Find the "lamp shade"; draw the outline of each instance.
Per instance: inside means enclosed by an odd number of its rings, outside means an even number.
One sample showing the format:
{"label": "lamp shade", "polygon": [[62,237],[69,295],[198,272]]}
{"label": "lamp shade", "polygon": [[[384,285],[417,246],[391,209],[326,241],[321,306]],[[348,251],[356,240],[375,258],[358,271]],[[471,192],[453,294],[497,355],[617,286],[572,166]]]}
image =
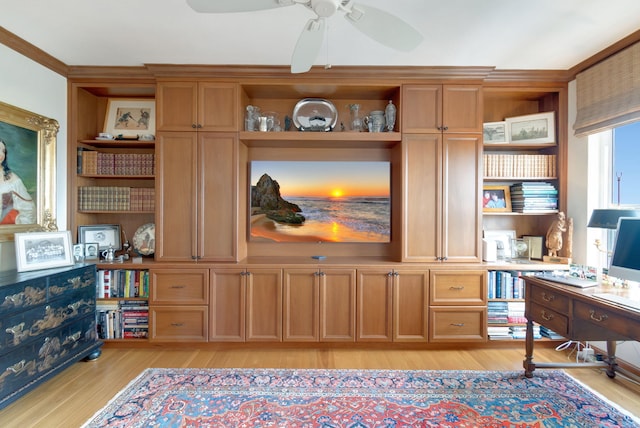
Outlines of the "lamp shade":
{"label": "lamp shade", "polygon": [[609,209],[594,209],[591,216],[587,227],[610,229],[616,229],[619,217],[640,217],[640,210],[630,209],[621,209],[611,208]]}

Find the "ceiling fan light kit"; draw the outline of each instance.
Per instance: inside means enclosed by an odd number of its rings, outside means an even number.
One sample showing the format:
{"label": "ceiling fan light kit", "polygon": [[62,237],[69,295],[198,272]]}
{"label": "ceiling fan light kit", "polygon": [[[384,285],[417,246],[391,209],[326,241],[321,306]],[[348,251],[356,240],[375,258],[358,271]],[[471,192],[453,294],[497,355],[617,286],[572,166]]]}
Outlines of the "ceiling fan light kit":
{"label": "ceiling fan light kit", "polygon": [[303,28],[292,54],[291,67],[291,73],[303,73],[309,70],[312,66],[319,53],[326,30],[325,19],[332,16],[339,10],[345,13],[346,20],[365,35],[384,45],[397,50],[408,52],[417,47],[422,42],[423,37],[418,31],[403,20],[378,8],[352,3],[352,0],[186,0],[189,6],[198,12],[207,13],[226,13],[260,11],[299,4],[311,9],[318,17],[309,20]]}

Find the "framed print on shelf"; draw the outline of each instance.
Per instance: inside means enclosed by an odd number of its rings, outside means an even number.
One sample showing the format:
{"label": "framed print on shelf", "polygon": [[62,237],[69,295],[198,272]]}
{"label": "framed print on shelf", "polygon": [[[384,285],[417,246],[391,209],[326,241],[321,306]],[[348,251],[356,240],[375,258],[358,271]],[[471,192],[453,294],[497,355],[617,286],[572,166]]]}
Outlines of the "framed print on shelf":
{"label": "framed print on shelf", "polygon": [[516,237],[516,230],[483,230],[484,238],[488,240],[492,240],[496,242],[497,254],[497,260],[507,260],[511,258],[511,243]]}
{"label": "framed print on shelf", "polygon": [[510,193],[510,187],[507,185],[483,185],[483,197],[482,206],[483,212],[512,212]]}
{"label": "framed print on shelf", "polygon": [[506,125],[506,121],[500,122],[489,122],[483,124],[483,144],[505,144],[509,142],[507,132]]}
{"label": "framed print on shelf", "polygon": [[38,232],[14,233],[17,267],[17,271],[20,272],[59,267],[69,266],[73,265],[73,254],[71,242],[71,235],[69,231],[59,231],[55,232]]}
{"label": "framed print on shelf", "polygon": [[56,182],[55,165],[57,134],[60,126],[56,120],[49,118],[0,102],[0,147],[4,155],[0,169],[11,178],[1,189],[2,208],[0,216],[0,241],[12,241],[15,233],[30,231],[47,231],[58,230],[55,223],[56,209]]}
{"label": "framed print on shelf", "polygon": [[530,257],[530,259],[535,260],[543,260],[544,250],[544,236],[537,236],[523,235],[522,238],[523,240],[528,241]]}
{"label": "framed print on shelf", "polygon": [[548,112],[546,113],[541,113],[508,118],[506,119],[507,131],[507,137],[510,143],[525,144],[532,144],[555,143],[555,112]]}
{"label": "framed print on shelf", "polygon": [[[99,225],[78,226],[78,242],[86,244],[91,243],[98,243],[98,252],[109,249],[111,247],[116,251],[122,250],[121,239],[121,230],[120,225],[114,224],[101,224]],[[86,257],[86,250],[85,252],[85,259]]]}
{"label": "framed print on shelf", "polygon": [[155,134],[155,101],[152,99],[131,99],[109,98],[105,120],[104,128],[104,132],[112,135],[116,137],[136,137],[142,134],[146,136]]}

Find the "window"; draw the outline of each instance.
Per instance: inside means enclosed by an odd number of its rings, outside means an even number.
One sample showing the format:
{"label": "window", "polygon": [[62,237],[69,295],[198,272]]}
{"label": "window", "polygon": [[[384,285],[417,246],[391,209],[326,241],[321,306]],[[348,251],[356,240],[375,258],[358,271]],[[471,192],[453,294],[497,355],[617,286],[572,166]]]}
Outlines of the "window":
{"label": "window", "polygon": [[[640,207],[640,176],[640,122],[635,122],[630,124],[615,128],[613,131],[613,152],[611,186],[611,205],[633,206]],[[618,187],[618,178],[620,178],[620,186]]]}

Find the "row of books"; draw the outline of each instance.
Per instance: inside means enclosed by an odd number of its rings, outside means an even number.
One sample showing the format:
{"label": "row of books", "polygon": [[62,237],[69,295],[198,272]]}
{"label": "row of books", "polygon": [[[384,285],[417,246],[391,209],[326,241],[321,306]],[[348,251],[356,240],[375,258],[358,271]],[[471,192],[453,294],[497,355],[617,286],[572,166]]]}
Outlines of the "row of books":
{"label": "row of books", "polygon": [[118,153],[102,152],[78,148],[78,173],[86,175],[123,175],[130,176],[134,175],[143,176],[153,176],[155,172],[155,155],[152,153]]}
{"label": "row of books", "polygon": [[147,301],[141,300],[125,300],[121,301],[98,301],[96,307],[96,318],[97,334],[100,339],[144,339],[148,338],[148,329],[149,309]]}
{"label": "row of books", "polygon": [[78,188],[78,209],[81,211],[155,211],[155,188],[137,188],[113,186],[84,186]]}
{"label": "row of books", "polygon": [[525,305],[524,301],[506,301],[494,300],[488,302],[487,310],[488,324],[493,325],[522,324],[526,324],[527,321],[524,315],[525,311]]}
{"label": "row of books", "polygon": [[557,173],[556,168],[556,155],[532,154],[514,154],[500,153],[498,154],[484,154],[483,158],[484,162],[484,176],[490,178],[508,178],[512,177],[523,178],[535,178],[544,177],[555,178]]}
{"label": "row of books", "polygon": [[[526,338],[526,326],[489,326],[488,329],[489,340],[501,340],[522,339]],[[543,337],[541,333],[541,326],[537,325],[533,325],[533,333],[534,339],[539,339]]]}
{"label": "row of books", "polygon": [[524,293],[525,285],[523,276],[535,275],[535,272],[521,271],[488,271],[488,299],[524,299],[525,295]]}
{"label": "row of books", "polygon": [[512,185],[510,189],[512,207],[512,211],[517,212],[552,212],[557,210],[558,206],[558,192],[553,184],[546,182],[524,182]]}
{"label": "row of books", "polygon": [[149,298],[149,272],[146,270],[122,269],[99,269],[97,272],[96,284],[97,298]]}

